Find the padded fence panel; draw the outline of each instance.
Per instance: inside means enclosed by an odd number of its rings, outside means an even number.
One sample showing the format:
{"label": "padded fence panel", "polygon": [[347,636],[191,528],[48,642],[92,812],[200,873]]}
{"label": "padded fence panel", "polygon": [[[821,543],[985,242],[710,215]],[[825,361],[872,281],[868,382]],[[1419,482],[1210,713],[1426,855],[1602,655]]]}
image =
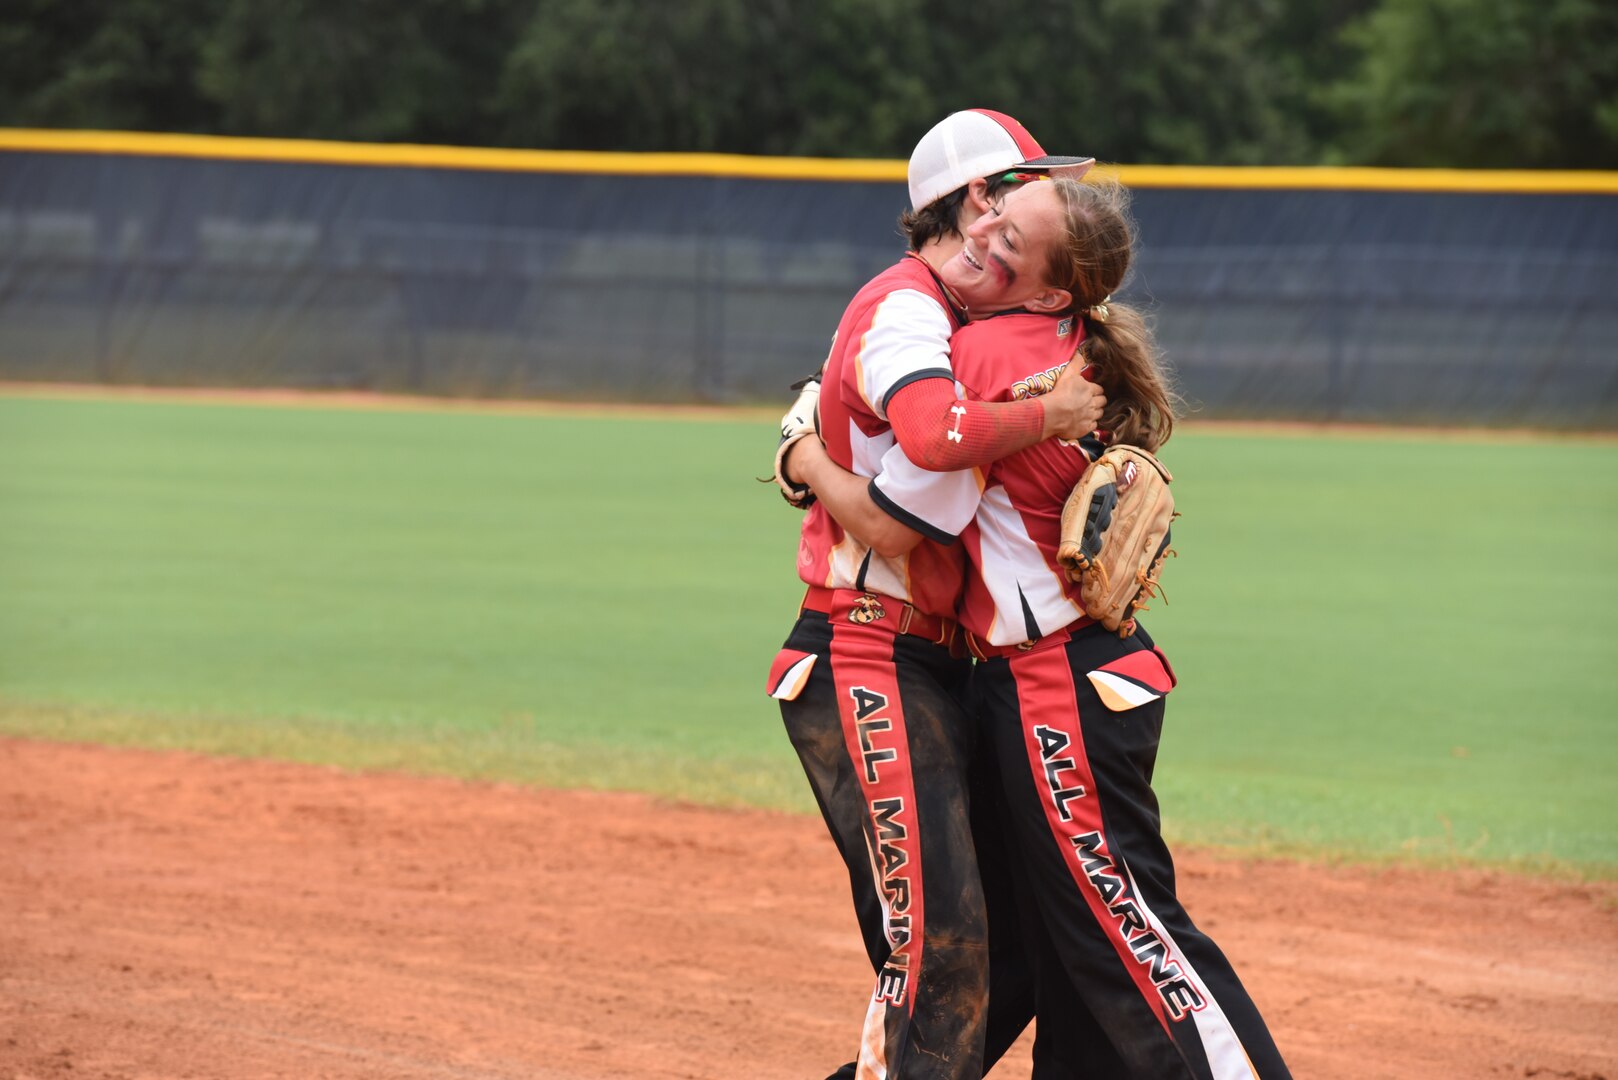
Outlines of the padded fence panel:
{"label": "padded fence panel", "polygon": [[[902,251],[895,223],[906,197],[901,183],[519,172],[11,151],[0,153],[0,379],[123,383],[363,389],[451,395],[671,401],[781,401],[787,383],[819,364],[846,299]],[[1185,394],[1201,416],[1618,427],[1618,198],[1609,196],[1152,187],[1136,192],[1141,254],[1122,298],[1148,309]]]}

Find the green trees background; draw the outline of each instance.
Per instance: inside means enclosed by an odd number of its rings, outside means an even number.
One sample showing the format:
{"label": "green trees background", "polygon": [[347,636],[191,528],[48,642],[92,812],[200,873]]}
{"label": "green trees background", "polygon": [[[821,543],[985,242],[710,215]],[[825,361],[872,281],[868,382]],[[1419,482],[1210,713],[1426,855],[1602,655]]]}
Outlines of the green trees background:
{"label": "green trees background", "polygon": [[569,149],[712,151],[842,157],[903,157],[924,129],[952,109],[984,105],[1014,113],[1054,152],[1081,152],[1126,164],[1358,164],[1398,166],[1618,168],[1618,4],[1605,0],[1039,0],[995,9],[976,0],[264,0],[10,0],[0,27],[0,125],[138,130]]}

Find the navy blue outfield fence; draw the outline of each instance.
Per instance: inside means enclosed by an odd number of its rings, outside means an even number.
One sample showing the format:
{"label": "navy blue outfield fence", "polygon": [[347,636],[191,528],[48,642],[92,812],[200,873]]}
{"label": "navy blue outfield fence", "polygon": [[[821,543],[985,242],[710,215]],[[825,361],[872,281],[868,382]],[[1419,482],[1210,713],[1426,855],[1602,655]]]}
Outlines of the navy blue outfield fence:
{"label": "navy blue outfield fence", "polygon": [[[902,251],[895,222],[906,201],[902,162],[536,152],[0,129],[0,380],[151,385],[353,389],[445,395],[641,401],[781,402],[787,383],[818,366],[847,297]],[[1618,429],[1618,174],[1122,167],[1112,170],[1134,190],[1142,252],[1122,298],[1148,309],[1185,395],[1201,416]]]}

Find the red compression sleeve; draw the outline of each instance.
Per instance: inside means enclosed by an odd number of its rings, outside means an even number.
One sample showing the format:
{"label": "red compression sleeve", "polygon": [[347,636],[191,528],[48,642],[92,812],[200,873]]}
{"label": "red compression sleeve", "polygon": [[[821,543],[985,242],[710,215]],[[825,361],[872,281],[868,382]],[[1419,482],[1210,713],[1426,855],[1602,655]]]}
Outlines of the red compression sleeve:
{"label": "red compression sleeve", "polygon": [[907,456],[917,465],[932,471],[953,471],[987,464],[1042,441],[1045,405],[1036,398],[1015,402],[990,403],[956,399],[953,382],[944,378],[926,378],[904,386],[894,393],[887,405],[888,420]]}

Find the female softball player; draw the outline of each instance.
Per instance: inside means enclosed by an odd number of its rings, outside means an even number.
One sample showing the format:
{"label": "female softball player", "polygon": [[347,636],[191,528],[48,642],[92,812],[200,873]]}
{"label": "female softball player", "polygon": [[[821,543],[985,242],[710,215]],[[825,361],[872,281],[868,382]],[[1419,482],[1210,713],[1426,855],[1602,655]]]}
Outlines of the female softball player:
{"label": "female softball player", "polygon": [[[960,529],[969,566],[959,614],[969,651],[977,658],[970,699],[998,768],[1019,883],[1031,897],[1051,949],[1040,969],[1035,1069],[1039,1077],[1274,1078],[1290,1075],[1265,1024],[1223,953],[1195,926],[1179,901],[1151,782],[1173,670],[1143,628],[1123,637],[1090,621],[1056,556],[1062,507],[1102,442],[1089,439],[1077,445],[1043,442],[987,466],[971,517],[934,523]],[[1046,280],[1064,283],[1066,322],[1026,314],[997,316],[957,333],[952,363],[966,397],[999,402],[1040,394],[1058,372],[1067,337],[1083,336],[1083,360],[1108,395],[1102,437],[1156,451],[1173,429],[1173,399],[1142,316],[1110,299],[1132,261],[1133,231],[1122,186],[1059,181],[1024,186],[1006,197],[1003,214],[982,219],[969,229],[962,254],[940,271],[947,285],[962,289],[983,278],[998,233],[1024,205],[1055,207],[1066,221],[1066,243],[1053,246]],[[872,496],[883,477],[868,485],[808,443],[793,459],[793,472],[852,533],[892,551],[919,541],[919,533]],[[906,470],[901,450],[891,451],[882,466]]]}
{"label": "female softball player", "polygon": [[[981,465],[1053,435],[1074,437],[1092,428],[1100,413],[1099,391],[1079,378],[1068,379],[1039,401],[959,402],[949,364],[950,337],[971,312],[1049,305],[1057,301],[1042,279],[1047,247],[1060,233],[1055,218],[1021,220],[1019,233],[991,253],[996,278],[959,291],[944,285],[937,270],[961,251],[963,230],[994,209],[996,192],[1052,170],[1084,171],[1091,159],[1048,157],[1014,119],[977,110],[949,116],[922,139],[909,163],[912,210],[901,221],[912,251],[858,293],[843,316],[822,376],[818,411],[827,449],[844,467],[871,476],[888,450],[900,444],[927,466],[889,469],[879,494],[885,508],[932,536],[893,555],[862,544],[819,506],[809,507],[802,529],[797,568],[808,589],[797,621],[769,674],[768,691],[780,700],[784,723],[847,869],[865,943],[878,974],[866,1013],[855,1071],[859,1077],[978,1078],[984,1069],[989,962],[984,900],[968,813],[974,736],[961,704],[970,671],[954,618],[965,573],[960,547],[928,523],[977,498],[972,473],[928,471]],[[1022,1026],[992,1036],[991,1057],[1008,1046]]]}

